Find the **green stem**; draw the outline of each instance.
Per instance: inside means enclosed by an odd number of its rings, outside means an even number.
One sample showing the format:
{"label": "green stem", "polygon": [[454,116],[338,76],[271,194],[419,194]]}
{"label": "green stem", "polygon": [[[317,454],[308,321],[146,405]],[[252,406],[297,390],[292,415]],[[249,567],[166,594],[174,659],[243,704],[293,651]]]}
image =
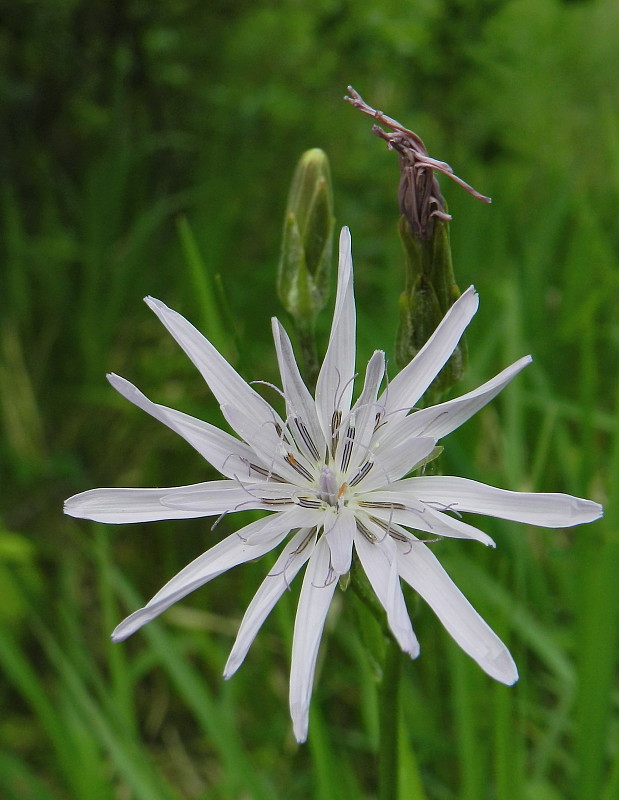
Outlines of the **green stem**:
{"label": "green stem", "polygon": [[379,800],[398,800],[399,754],[399,692],[401,668],[401,652],[397,644],[390,638],[386,644],[384,670],[380,696],[379,723],[379,750],[378,777],[379,781],[378,794]]}
{"label": "green stem", "polygon": [[399,706],[398,702],[400,678],[401,650],[388,625],[385,613],[370,585],[366,575],[355,560],[350,573],[351,588],[377,621],[382,632],[382,642],[384,648],[381,661],[382,675],[379,698],[378,795],[379,800],[397,800],[398,796],[399,718]]}

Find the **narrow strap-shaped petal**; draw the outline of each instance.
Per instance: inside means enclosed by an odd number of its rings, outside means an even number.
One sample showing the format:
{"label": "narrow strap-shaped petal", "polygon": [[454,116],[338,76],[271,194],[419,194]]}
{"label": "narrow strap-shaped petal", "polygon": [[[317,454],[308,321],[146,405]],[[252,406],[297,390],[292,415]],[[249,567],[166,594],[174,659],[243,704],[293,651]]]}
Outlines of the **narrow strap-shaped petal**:
{"label": "narrow strap-shaped petal", "polygon": [[594,521],[603,515],[603,507],[592,501],[561,493],[543,493],[515,492],[497,488],[465,478],[441,476],[422,476],[403,480],[398,483],[398,493],[402,498],[409,497],[457,512],[470,512],[549,528],[568,527]]}
{"label": "narrow strap-shaped petal", "polygon": [[478,295],[471,285],[451,307],[431,337],[412,360],[390,383],[381,396],[379,402],[385,407],[385,413],[391,417],[405,415],[417,402],[432,382],[452,354],[462,335],[478,308]]}
{"label": "narrow strap-shaped petal", "polygon": [[292,495],[295,488],[290,485],[264,482],[260,484],[253,483],[242,486],[235,480],[221,480],[179,487],[151,488],[102,488],[89,490],[73,496],[65,501],[64,512],[69,516],[112,524],[124,524],[164,520],[197,518],[254,509],[281,510],[287,506],[294,506]]}
{"label": "narrow strap-shaped petal", "polygon": [[[65,500],[64,512],[70,516],[113,524],[121,524],[162,520],[204,517],[239,510],[262,508],[273,510],[273,506],[266,505],[259,495],[253,495],[249,489],[232,480],[223,480],[178,487],[152,488],[102,488],[85,491]],[[286,484],[264,483],[264,487],[268,487],[268,498],[289,498],[292,505],[291,487]]]}
{"label": "narrow strap-shaped petal", "polygon": [[[287,406],[287,412],[289,423],[299,446],[307,457],[318,460],[324,457],[326,445],[321,427],[317,416],[315,402],[301,377],[289,337],[277,319],[273,318],[272,323],[273,334],[281,378]],[[299,426],[306,426],[307,434]]]}
{"label": "narrow strap-shaped petal", "polygon": [[324,536],[319,539],[310,559],[305,574],[299,599],[294,628],[289,696],[294,735],[299,743],[303,742],[307,739],[309,709],[313,680],[320,641],[326,617],[337,583],[336,577],[330,567],[330,554],[328,545]]}
{"label": "narrow strap-shaped petal", "polygon": [[[341,422],[340,429],[337,458],[342,470],[348,470],[349,466],[343,463],[344,456],[347,460],[351,467],[359,466],[369,454],[369,448],[375,428],[377,411],[377,393],[385,371],[385,357],[383,351],[375,351],[368,363],[363,388],[349,415]],[[352,431],[352,441],[348,432]]]}
{"label": "narrow strap-shaped petal", "polygon": [[391,526],[396,523],[412,529],[425,532],[438,537],[470,539],[478,541],[488,546],[494,547],[495,543],[490,536],[473,526],[460,520],[439,512],[426,505],[417,501],[409,501],[407,505],[403,496],[395,492],[372,492],[362,497],[356,497],[357,501],[365,512]]}
{"label": "narrow strap-shaped petal", "polygon": [[142,393],[137,387],[118,375],[110,374],[107,377],[111,385],[124,397],[184,438],[192,447],[216,469],[227,477],[231,478],[243,471],[247,474],[250,462],[255,461],[255,454],[248,445],[216,427],[184,413],[153,402]]}
{"label": "narrow strap-shaped petal", "polygon": [[356,524],[353,512],[345,506],[337,510],[329,509],[324,516],[324,535],[327,541],[331,555],[331,565],[334,572],[338,575],[346,574],[350,568],[354,535],[356,530]]}
{"label": "narrow strap-shaped petal", "polygon": [[244,615],[234,644],[224,670],[224,676],[227,680],[233,675],[243,662],[251,645],[264,621],[285,590],[290,587],[290,583],[312,554],[316,541],[316,531],[304,528],[296,533],[286,545],[274,565],[254,596]]}
{"label": "narrow strap-shaped petal", "polygon": [[227,506],[221,513],[230,513],[243,510],[259,509],[280,511],[297,505],[291,495],[297,488],[289,484],[270,482],[247,482],[240,485],[235,481],[225,482],[220,480],[220,484],[232,484],[227,490],[228,497],[215,498],[216,491],[209,486],[206,495],[203,491],[189,487],[181,487],[163,498],[164,502],[171,507],[176,509],[202,512],[207,502],[220,507]]}
{"label": "narrow strap-shaped petal", "polygon": [[405,418],[396,419],[390,418],[389,424],[379,431],[378,440],[387,447],[392,441],[401,442],[413,436],[433,436],[438,440],[460,426],[495,397],[524,367],[531,363],[531,356],[524,356],[487,382],[466,394],[440,404],[416,411]]}
{"label": "narrow strap-shaped petal", "polygon": [[451,636],[464,651],[477,662],[486,673],[496,680],[508,685],[513,684],[518,678],[517,668],[507,648],[477,612],[456,586],[427,546],[419,542],[408,543],[396,541],[399,552],[398,566],[401,577],[412,586],[431,607]]}
{"label": "narrow strap-shaped petal", "polygon": [[394,541],[376,526],[366,517],[363,522],[365,526],[376,531],[378,538],[377,542],[369,542],[365,535],[357,531],[355,535],[355,548],[365,572],[379,600],[386,612],[389,626],[402,650],[413,658],[418,657],[420,649],[419,643],[414,633],[402,592],[399,579],[397,552]]}
{"label": "narrow strap-shaped petal", "polygon": [[[406,443],[395,445],[389,448],[381,446],[370,458],[373,464],[372,468],[358,484],[357,491],[366,492],[381,488],[387,488],[408,473],[431,453],[435,445],[435,439],[427,437],[428,438],[415,438]],[[355,479],[351,476],[351,481]]]}
{"label": "narrow strap-shaped petal", "polygon": [[266,400],[259,395],[234,369],[209,341],[185,318],[168,307],[162,302],[151,297],[146,297],[145,301],[158,317],[198,369],[220,404],[232,404],[259,420],[271,420],[277,415]]}
{"label": "narrow strap-shaped petal", "polygon": [[[133,613],[117,626],[112,635],[113,641],[122,641],[159,615],[172,605],[193,591],[234,566],[260,557],[275,547],[299,521],[303,524],[303,515],[299,515],[294,511],[274,515],[250,524],[238,532],[231,535],[194,560],[169,581],[143,608]],[[250,537],[253,543],[247,544]]]}
{"label": "narrow strap-shaped petal", "polygon": [[316,408],[326,442],[331,442],[331,426],[334,413],[339,410],[343,418],[350,409],[352,395],[355,364],[355,307],[353,289],[352,262],[350,232],[345,226],[341,231],[340,240],[337,294],[329,342],[324,360],[318,377],[316,391]]}

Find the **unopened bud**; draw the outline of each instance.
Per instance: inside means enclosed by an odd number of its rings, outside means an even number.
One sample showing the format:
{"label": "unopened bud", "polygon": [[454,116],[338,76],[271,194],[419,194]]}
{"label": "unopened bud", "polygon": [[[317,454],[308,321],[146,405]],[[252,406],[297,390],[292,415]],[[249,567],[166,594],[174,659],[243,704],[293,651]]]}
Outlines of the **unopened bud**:
{"label": "unopened bud", "polygon": [[299,328],[308,329],[312,327],[316,315],[328,300],[334,222],[333,209],[333,197],[328,158],[322,150],[315,148],[304,152],[297,166],[290,189],[284,222],[282,248],[277,281],[277,289],[280,300]]}

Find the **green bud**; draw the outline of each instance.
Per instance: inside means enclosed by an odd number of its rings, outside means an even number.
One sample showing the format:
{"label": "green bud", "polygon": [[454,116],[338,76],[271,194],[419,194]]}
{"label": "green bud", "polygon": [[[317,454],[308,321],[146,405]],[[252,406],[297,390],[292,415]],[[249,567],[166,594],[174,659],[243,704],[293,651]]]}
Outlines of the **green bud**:
{"label": "green bud", "polygon": [[292,317],[297,327],[307,331],[312,329],[316,315],[324,306],[328,299],[334,223],[332,187],[328,159],[322,150],[315,148],[305,152],[300,159],[291,184],[284,222],[282,247],[277,282],[277,289],[280,300]]}
{"label": "green bud", "polygon": [[[426,343],[450,308],[460,295],[454,276],[450,247],[448,221],[435,218],[431,238],[423,239],[414,235],[406,216],[401,216],[399,223],[399,229],[405,252],[406,286],[400,297],[400,322],[396,342],[396,356],[399,367],[405,366]],[[466,346],[463,338],[449,360],[432,384],[430,391],[439,394],[454,385],[462,376],[466,363]]]}

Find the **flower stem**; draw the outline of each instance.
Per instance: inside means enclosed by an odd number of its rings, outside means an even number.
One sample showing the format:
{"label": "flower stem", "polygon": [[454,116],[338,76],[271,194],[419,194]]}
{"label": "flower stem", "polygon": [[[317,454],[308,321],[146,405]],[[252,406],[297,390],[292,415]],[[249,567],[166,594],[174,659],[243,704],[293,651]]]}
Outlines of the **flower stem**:
{"label": "flower stem", "polygon": [[355,560],[351,573],[351,587],[357,596],[378,622],[382,635],[380,633],[382,655],[380,659],[382,670],[381,684],[379,691],[379,734],[378,757],[378,800],[398,800],[399,752],[399,734],[400,730],[399,711],[399,692],[402,652],[388,625],[384,611],[371,589],[366,575]]}
{"label": "flower stem", "polygon": [[380,692],[379,725],[378,779],[378,794],[379,800],[397,800],[399,787],[399,692],[401,669],[401,649],[390,637],[386,643],[383,678]]}

